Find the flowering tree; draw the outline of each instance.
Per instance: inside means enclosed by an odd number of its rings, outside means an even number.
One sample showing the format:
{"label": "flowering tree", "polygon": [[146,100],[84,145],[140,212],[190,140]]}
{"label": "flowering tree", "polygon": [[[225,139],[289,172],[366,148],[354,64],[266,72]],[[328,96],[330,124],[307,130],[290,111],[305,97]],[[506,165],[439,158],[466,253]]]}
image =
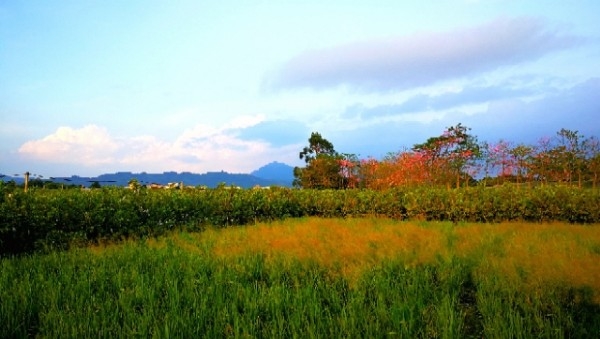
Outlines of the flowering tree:
{"label": "flowering tree", "polygon": [[365,159],[361,159],[357,170],[358,176],[358,180],[360,187],[364,188],[375,189],[380,189],[382,188],[379,176],[381,167],[381,162],[373,158],[369,158]]}
{"label": "flowering tree", "polygon": [[533,161],[535,157],[535,150],[532,146],[528,146],[524,144],[521,144],[509,149],[509,154],[512,159],[512,165],[514,166],[516,174],[516,180],[519,184],[526,175],[530,182],[531,183],[534,174],[533,170]]}
{"label": "flowering tree", "polygon": [[480,147],[475,136],[469,134],[470,128],[460,124],[446,129],[441,136],[429,138],[425,143],[413,145],[413,152],[422,153],[422,158],[427,159],[430,177],[437,183],[444,183],[450,186],[451,182],[455,180],[456,186],[460,188],[461,178],[467,179],[468,175],[467,169],[471,170],[475,167],[477,158],[481,155]]}
{"label": "flowering tree", "polygon": [[387,185],[391,187],[421,185],[430,183],[432,178],[427,166],[430,162],[429,154],[425,152],[405,151],[392,156],[387,157],[385,160],[387,167],[388,174],[386,180]]}
{"label": "flowering tree", "polygon": [[511,143],[501,140],[494,144],[483,142],[480,147],[481,151],[481,156],[480,167],[484,175],[483,182],[485,186],[491,178],[494,183],[504,183],[507,179],[511,179],[514,175],[515,168],[514,159],[510,153],[511,149]]}
{"label": "flowering tree", "polygon": [[355,154],[342,154],[337,156],[337,161],[340,169],[339,173],[342,179],[342,184],[343,188],[358,188],[360,181],[360,175],[359,170],[360,166],[360,162],[358,158]]}
{"label": "flowering tree", "polygon": [[414,145],[412,149],[391,153],[379,160],[373,158],[359,159],[355,154],[338,154],[332,144],[314,131],[309,139],[309,145],[302,150],[299,155],[306,163],[306,167],[294,169],[295,185],[307,188],[357,188],[382,189],[420,185],[442,185],[459,187],[480,176],[482,170],[484,177],[483,184],[490,182],[502,183],[508,181],[519,184],[523,182],[556,183],[576,184],[581,187],[585,182],[596,188],[600,177],[600,142],[594,138],[585,139],[575,131],[561,129],[554,138],[543,138],[535,145],[515,144],[502,140],[494,144],[478,143],[476,137],[470,134],[470,129],[460,124],[448,128],[439,136],[430,138],[424,143]]}
{"label": "flowering tree", "polygon": [[501,177],[509,177],[514,175],[515,165],[515,160],[511,153],[511,144],[506,141],[500,140],[500,142],[493,147],[491,152],[493,163],[498,169],[498,175]]}

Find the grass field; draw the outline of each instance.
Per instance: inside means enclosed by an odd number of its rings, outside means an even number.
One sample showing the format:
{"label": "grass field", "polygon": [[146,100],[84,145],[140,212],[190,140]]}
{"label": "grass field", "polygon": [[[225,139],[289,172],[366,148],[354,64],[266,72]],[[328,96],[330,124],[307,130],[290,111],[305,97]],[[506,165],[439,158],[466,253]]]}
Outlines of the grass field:
{"label": "grass field", "polygon": [[404,337],[461,338],[600,337],[600,225],[587,225],[514,223],[484,224],[402,221],[378,218],[349,219],[302,218],[251,226],[211,229],[198,233],[176,232],[164,237],[76,249],[69,251],[1,259],[0,271],[0,336],[4,338],[23,337],[145,337],[248,337],[291,338],[324,337],[371,338]]}

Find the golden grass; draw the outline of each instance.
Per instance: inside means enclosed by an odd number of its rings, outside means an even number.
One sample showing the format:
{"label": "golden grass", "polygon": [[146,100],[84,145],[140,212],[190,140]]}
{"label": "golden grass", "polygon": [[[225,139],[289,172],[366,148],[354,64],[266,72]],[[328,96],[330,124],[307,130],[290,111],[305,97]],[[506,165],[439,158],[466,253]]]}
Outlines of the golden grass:
{"label": "golden grass", "polygon": [[520,284],[535,291],[548,284],[564,284],[575,287],[588,286],[594,290],[598,301],[600,297],[600,225],[585,226],[556,223],[548,224],[519,223],[485,224],[472,223],[456,226],[445,223],[404,222],[382,219],[336,219],[308,218],[297,220],[290,220],[240,229],[234,228],[212,231],[213,252],[219,259],[234,259],[250,254],[262,254],[269,260],[309,260],[329,268],[341,268],[340,273],[352,278],[383,260],[396,259],[405,261],[407,267],[448,259],[453,256],[471,259],[480,278],[494,277]]}
{"label": "golden grass", "polygon": [[[351,282],[363,272],[386,260],[399,260],[405,262],[406,267],[442,261],[456,257],[472,261],[477,279],[504,279],[510,283],[519,284],[532,293],[538,292],[550,283],[578,287],[586,286],[593,289],[596,301],[600,302],[600,225],[573,225],[561,223],[541,224],[514,222],[510,223],[490,224],[467,223],[456,226],[449,223],[414,221],[405,222],[379,218],[336,219],[316,218],[302,218],[258,224],[254,226],[209,229],[201,233],[176,233],[164,238],[146,240],[146,246],[157,249],[173,245],[179,250],[198,255],[214,256],[218,260],[234,263],[247,255],[263,255],[268,264],[308,262],[317,264],[330,270],[334,274],[341,274],[349,278]],[[90,247],[90,252],[98,254],[116,249],[116,244]]]}
{"label": "golden grass", "polygon": [[396,258],[403,258],[409,266],[433,261],[437,253],[444,252],[443,236],[440,230],[421,227],[411,224],[378,219],[353,219],[343,220],[339,219],[307,218],[309,219],[291,220],[258,225],[246,228],[242,231],[235,229],[220,230],[215,238],[214,253],[218,258],[227,259],[253,254],[262,254],[270,261],[282,261],[296,260],[313,262],[330,269],[337,269],[344,275],[355,276],[365,269],[387,259]]}
{"label": "golden grass", "polygon": [[[522,224],[515,223],[492,226],[479,226],[474,225],[458,231],[461,238],[459,242],[465,248],[472,248],[465,255],[479,255],[481,259],[478,271],[482,278],[491,274],[525,286],[532,292],[544,289],[548,284],[565,285],[575,287],[590,287],[595,292],[596,300],[600,302],[600,253],[597,249],[600,244],[600,229],[599,225],[591,226],[569,225],[557,223],[547,224]],[[476,238],[481,239],[478,246],[473,244]],[[478,238],[473,236],[479,232]]]}

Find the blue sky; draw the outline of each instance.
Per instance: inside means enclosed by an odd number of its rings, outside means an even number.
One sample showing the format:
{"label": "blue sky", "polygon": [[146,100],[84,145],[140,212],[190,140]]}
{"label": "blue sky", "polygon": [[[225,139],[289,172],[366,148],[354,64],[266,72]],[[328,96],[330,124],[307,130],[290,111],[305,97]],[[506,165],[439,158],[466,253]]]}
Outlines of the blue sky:
{"label": "blue sky", "polygon": [[422,142],[459,122],[469,127],[480,140],[495,142],[501,139],[532,143],[565,127],[587,136],[600,136],[600,1],[459,0],[419,1],[157,1],[32,1],[1,1],[0,10],[0,173],[11,175],[28,171],[48,176],[95,175],[106,172],[221,171],[247,173],[272,161],[301,165],[298,155],[313,130],[332,142],[338,152],[358,154],[361,158],[382,156]]}

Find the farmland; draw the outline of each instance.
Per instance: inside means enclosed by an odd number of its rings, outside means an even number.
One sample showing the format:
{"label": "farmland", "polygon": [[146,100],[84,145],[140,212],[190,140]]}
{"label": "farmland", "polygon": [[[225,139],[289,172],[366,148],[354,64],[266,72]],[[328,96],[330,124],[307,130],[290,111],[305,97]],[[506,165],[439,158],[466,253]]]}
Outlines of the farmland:
{"label": "farmland", "polygon": [[538,186],[503,185],[494,187],[467,187],[459,189],[424,187],[378,191],[366,190],[295,190],[275,188],[269,190],[201,189],[151,191],[108,188],[89,190],[39,190],[3,192],[0,204],[0,301],[0,337],[347,337],[421,337],[444,338],[475,337],[596,337],[600,331],[600,194],[596,189],[546,185]]}

